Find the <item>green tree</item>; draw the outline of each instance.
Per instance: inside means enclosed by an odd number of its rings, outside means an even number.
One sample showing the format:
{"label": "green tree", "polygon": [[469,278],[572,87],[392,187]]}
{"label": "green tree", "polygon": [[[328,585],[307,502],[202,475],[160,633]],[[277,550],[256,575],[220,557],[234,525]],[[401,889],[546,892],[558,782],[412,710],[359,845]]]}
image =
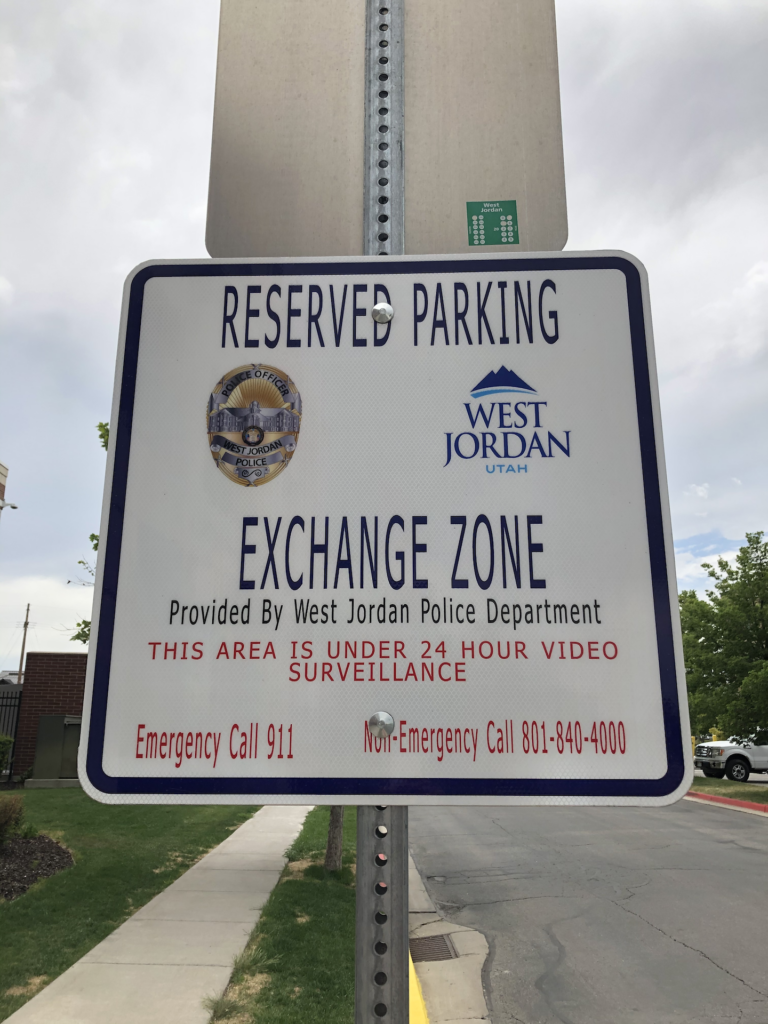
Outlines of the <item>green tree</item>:
{"label": "green tree", "polygon": [[714,728],[726,735],[768,741],[768,547],[762,531],[745,535],[748,543],[739,550],[733,566],[719,558],[716,567],[707,563],[703,566],[714,581],[713,589],[707,591],[707,600],[699,599],[694,591],[681,591],[680,607],[692,729],[698,735],[709,733]]}
{"label": "green tree", "polygon": [[78,641],[87,645],[90,639],[91,620],[83,620],[76,623],[77,630],[70,638],[71,641]]}
{"label": "green tree", "polygon": [[[70,637],[71,641],[80,642],[88,645],[90,638],[91,620],[84,620],[76,623],[76,632]],[[99,422],[96,427],[102,447],[107,451],[109,440],[109,422]],[[95,577],[95,565],[84,559],[77,562],[84,567],[86,571],[91,577]],[[92,533],[89,537],[94,552],[98,552],[99,544],[99,535]],[[83,585],[90,586],[94,584],[90,581],[76,581]]]}

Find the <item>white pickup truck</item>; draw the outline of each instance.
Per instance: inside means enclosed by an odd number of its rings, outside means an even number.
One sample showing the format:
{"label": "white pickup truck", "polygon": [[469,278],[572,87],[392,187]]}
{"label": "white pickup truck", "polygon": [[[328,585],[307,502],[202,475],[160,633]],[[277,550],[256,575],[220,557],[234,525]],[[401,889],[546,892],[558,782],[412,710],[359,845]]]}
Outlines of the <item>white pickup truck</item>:
{"label": "white pickup truck", "polygon": [[760,746],[749,743],[741,745],[732,740],[714,741],[697,745],[694,752],[694,767],[701,769],[706,777],[719,778],[727,777],[730,781],[741,782],[748,781],[750,773],[768,773],[768,746]]}

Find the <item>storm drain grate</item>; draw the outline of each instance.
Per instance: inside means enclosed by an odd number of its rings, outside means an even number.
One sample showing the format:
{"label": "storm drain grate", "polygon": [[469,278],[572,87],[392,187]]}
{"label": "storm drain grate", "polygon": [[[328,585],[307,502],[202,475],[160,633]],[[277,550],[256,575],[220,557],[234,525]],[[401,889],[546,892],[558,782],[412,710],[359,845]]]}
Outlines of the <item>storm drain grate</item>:
{"label": "storm drain grate", "polygon": [[411,956],[414,962],[433,961],[439,961],[457,958],[458,954],[448,934],[441,934],[433,936],[419,937],[410,940],[409,944]]}

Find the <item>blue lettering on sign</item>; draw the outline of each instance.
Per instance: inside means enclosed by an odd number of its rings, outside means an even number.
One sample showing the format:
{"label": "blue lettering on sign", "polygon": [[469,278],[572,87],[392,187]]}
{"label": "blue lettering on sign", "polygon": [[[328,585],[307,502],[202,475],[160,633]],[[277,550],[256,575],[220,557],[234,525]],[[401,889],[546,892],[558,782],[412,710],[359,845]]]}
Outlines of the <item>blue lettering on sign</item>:
{"label": "blue lettering on sign", "polygon": [[[551,430],[544,422],[549,402],[539,398],[501,400],[501,396],[491,401],[463,402],[469,428],[455,432],[445,432],[446,444],[445,468],[454,460],[470,461],[476,458],[483,460],[495,460],[494,465],[485,467],[488,473],[527,472],[527,465],[515,467],[497,461],[539,458],[548,459],[560,456],[571,457],[571,430]],[[492,395],[537,395],[536,390],[516,373],[503,366],[498,370],[490,372],[475,385],[471,392],[472,399],[487,399]]]}

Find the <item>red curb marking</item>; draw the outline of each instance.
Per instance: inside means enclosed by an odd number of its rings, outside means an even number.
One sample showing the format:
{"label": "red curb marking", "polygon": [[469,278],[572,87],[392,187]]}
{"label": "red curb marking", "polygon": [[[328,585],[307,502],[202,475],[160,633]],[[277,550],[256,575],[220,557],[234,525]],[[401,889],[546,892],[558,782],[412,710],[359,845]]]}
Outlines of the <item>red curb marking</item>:
{"label": "red curb marking", "polygon": [[737,807],[768,813],[768,804],[762,804],[736,799],[690,791],[686,795],[692,798]]}

